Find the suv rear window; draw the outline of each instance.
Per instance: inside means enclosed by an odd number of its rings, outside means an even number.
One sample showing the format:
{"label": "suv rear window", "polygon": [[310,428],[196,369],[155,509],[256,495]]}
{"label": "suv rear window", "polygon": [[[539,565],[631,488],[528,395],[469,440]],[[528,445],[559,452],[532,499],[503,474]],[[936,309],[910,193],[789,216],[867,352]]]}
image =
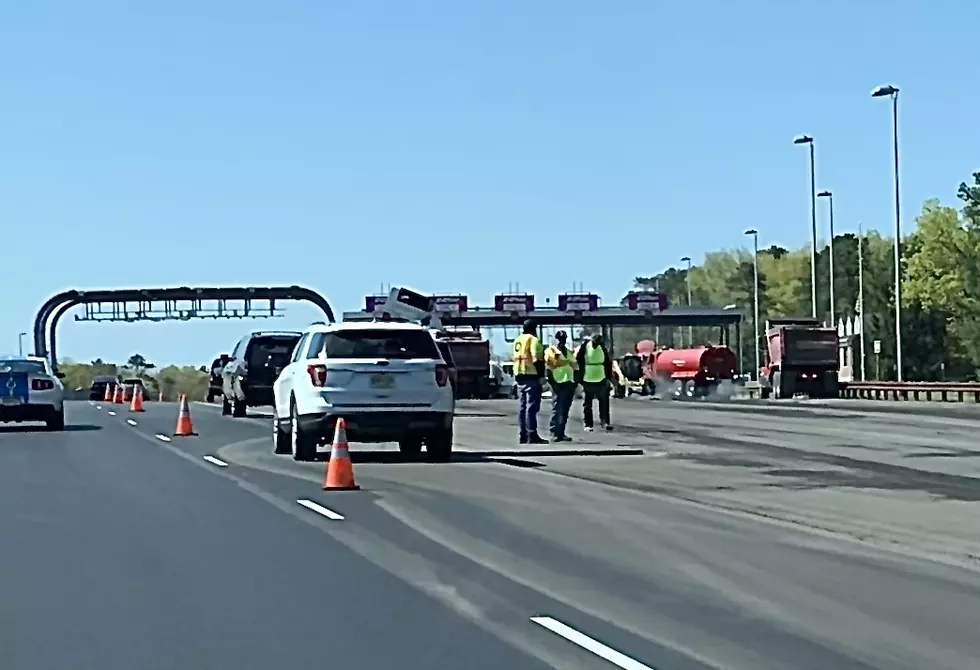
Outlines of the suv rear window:
{"label": "suv rear window", "polygon": [[441,358],[439,352],[431,335],[425,330],[367,329],[327,332],[324,342],[324,351],[328,357],[339,358],[435,359]]}
{"label": "suv rear window", "polygon": [[284,367],[289,363],[294,347],[300,339],[300,335],[292,336],[259,337],[252,340],[249,346],[248,357],[248,365],[253,366],[270,365],[276,367]]}

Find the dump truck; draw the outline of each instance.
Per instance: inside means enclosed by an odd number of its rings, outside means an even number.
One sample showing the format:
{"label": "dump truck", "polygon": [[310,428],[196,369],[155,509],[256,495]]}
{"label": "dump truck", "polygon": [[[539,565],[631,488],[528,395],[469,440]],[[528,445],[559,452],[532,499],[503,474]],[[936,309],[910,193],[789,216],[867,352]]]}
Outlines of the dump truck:
{"label": "dump truck", "polygon": [[489,341],[477,330],[450,330],[442,329],[437,334],[437,339],[449,346],[457,370],[456,389],[456,398],[464,398],[489,399],[495,396],[497,392],[491,372],[491,354]]}
{"label": "dump truck", "polygon": [[830,398],[839,396],[839,337],[837,329],[825,326],[817,319],[799,317],[771,319],[766,322],[766,364],[760,371],[759,378],[763,385],[762,397],[791,398],[799,392],[813,398]]}

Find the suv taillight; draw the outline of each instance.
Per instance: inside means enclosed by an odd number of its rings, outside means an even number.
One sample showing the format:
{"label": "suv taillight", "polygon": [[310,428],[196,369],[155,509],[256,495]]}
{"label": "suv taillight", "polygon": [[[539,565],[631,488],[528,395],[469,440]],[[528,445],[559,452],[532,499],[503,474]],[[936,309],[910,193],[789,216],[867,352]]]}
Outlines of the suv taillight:
{"label": "suv taillight", "polygon": [[307,372],[309,375],[313,386],[318,387],[325,387],[327,376],[327,370],[325,365],[321,364],[312,364],[307,366]]}
{"label": "suv taillight", "polygon": [[443,364],[437,364],[435,368],[435,378],[438,386],[443,387],[448,383],[449,377],[449,371],[447,366]]}
{"label": "suv taillight", "polygon": [[50,390],[54,388],[54,384],[53,381],[45,379],[33,379],[31,386],[32,390],[39,391]]}

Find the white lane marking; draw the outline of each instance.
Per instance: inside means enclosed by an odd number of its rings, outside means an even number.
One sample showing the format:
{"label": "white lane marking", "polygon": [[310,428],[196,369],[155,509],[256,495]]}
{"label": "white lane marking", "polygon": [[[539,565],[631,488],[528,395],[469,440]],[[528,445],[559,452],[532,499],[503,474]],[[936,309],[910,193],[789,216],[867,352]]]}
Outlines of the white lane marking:
{"label": "white lane marking", "polygon": [[215,457],[209,455],[205,455],[202,459],[208,462],[219,467],[227,467],[228,465],[227,463]]}
{"label": "white lane marking", "polygon": [[529,617],[531,621],[549,630],[571,642],[587,650],[624,670],[653,670],[655,669],[619,652],[584,634],[548,616]]}
{"label": "white lane marking", "polygon": [[312,501],[304,499],[300,499],[296,502],[302,506],[332,520],[344,520],[344,516],[341,515]]}
{"label": "white lane marking", "polygon": [[102,408],[102,406],[101,405],[97,405],[94,407],[98,410],[101,410]]}
{"label": "white lane marking", "polygon": [[137,424],[137,422],[135,420],[131,419],[127,419],[127,423],[132,426],[136,426]]}
{"label": "white lane marking", "polygon": [[165,435],[161,434],[156,434],[155,437],[160,440],[164,442],[171,442],[171,438]]}
{"label": "white lane marking", "polygon": [[108,414],[111,416],[115,416],[116,414],[117,413],[113,411],[109,411]]}

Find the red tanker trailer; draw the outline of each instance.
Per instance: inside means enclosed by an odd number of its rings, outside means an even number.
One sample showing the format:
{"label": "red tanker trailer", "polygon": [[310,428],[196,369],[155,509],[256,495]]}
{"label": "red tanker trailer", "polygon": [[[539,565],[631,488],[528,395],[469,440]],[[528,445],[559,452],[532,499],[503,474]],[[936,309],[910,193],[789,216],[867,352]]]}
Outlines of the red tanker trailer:
{"label": "red tanker trailer", "polygon": [[733,381],[737,370],[737,362],[735,354],[728,347],[714,346],[700,347],[688,349],[664,349],[654,352],[645,346],[645,354],[640,352],[638,342],[638,352],[644,359],[644,376],[649,383],[645,392],[662,392],[673,386],[674,395],[691,397],[709,395],[717,391],[719,384]]}

